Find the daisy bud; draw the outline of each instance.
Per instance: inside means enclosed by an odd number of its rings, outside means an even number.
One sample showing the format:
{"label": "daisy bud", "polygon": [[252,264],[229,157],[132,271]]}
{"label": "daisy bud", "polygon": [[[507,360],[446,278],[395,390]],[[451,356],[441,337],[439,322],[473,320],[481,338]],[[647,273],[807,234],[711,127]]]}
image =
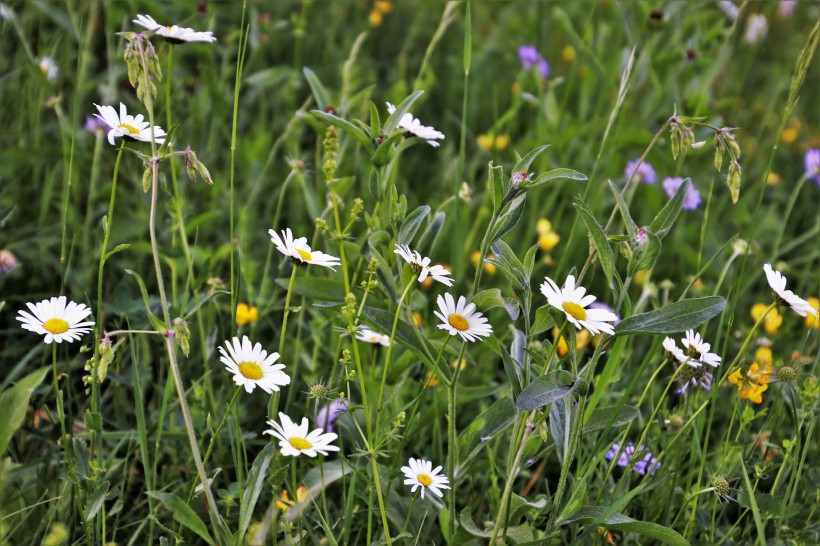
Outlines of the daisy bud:
{"label": "daisy bud", "polygon": [[777,372],[777,379],[784,382],[793,381],[797,376],[796,370],[792,367],[788,365],[784,365],[779,368]]}

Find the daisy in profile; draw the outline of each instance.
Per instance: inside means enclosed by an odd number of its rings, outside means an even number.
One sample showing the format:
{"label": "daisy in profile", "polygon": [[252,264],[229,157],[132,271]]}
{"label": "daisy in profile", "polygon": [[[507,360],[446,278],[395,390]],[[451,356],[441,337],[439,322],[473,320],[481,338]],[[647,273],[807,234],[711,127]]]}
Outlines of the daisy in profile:
{"label": "daisy in profile", "polygon": [[[688,362],[688,358],[684,352],[676,345],[676,341],[672,338],[666,337],[663,342],[663,347],[667,355],[670,360],[675,360],[680,363]],[[699,367],[700,363],[694,363],[693,366]]]}
{"label": "daisy in profile", "polygon": [[[423,126],[419,119],[413,117],[411,113],[405,113],[400,119],[397,125],[398,128],[424,140],[432,147],[438,147],[441,145],[436,139],[444,139],[445,135],[431,126]],[[389,113],[393,114],[397,108],[394,105],[388,102],[387,107]]]}
{"label": "daisy in profile", "polygon": [[473,303],[467,304],[465,296],[460,296],[457,303],[450,293],[438,296],[437,301],[441,313],[434,311],[435,315],[443,322],[437,326],[453,335],[459,334],[464,341],[479,341],[484,337],[492,335],[492,328],[482,313],[476,311]]}
{"label": "daisy in profile", "polygon": [[46,77],[49,81],[53,81],[57,79],[58,73],[58,65],[52,57],[46,56],[38,57],[34,60],[38,63],[38,67],[40,70]]}
{"label": "daisy in profile", "polygon": [[780,305],[791,308],[802,317],[806,317],[808,313],[816,317],[818,312],[807,302],[789,290],[786,290],[786,278],[778,271],[772,269],[771,265],[767,263],[763,266],[767,279],[768,283],[774,294],[776,302]]}
{"label": "daisy in profile", "polygon": [[47,299],[35,304],[27,302],[26,304],[31,313],[20,310],[16,319],[21,322],[22,328],[45,336],[44,341],[47,345],[53,342],[60,343],[64,340],[70,342],[77,341],[85,334],[91,331],[90,327],[94,325],[94,321],[84,321],[91,313],[91,309],[84,305],[69,301],[63,296]]}
{"label": "daisy in profile", "polygon": [[614,335],[614,326],[609,322],[614,322],[619,318],[614,313],[606,309],[598,308],[592,308],[591,304],[596,300],[596,296],[586,295],[586,289],[580,286],[576,286],[574,276],[569,274],[562,289],[553,280],[547,277],[540,288],[543,295],[547,297],[548,302],[551,306],[564,312],[568,320],[578,329],[586,328],[593,336],[601,332]]}
{"label": "daisy in profile", "polygon": [[153,133],[153,141],[158,144],[164,143],[166,134],[164,130],[158,126],[154,126],[152,131],[149,123],[145,121],[143,115],[132,116],[128,114],[124,104],[120,102],[120,108],[119,115],[113,106],[102,106],[94,104],[100,114],[93,114],[101,120],[109,127],[108,140],[111,145],[115,145],[115,139],[119,137],[134,141],[151,142]]}
{"label": "daisy in profile", "polygon": [[418,251],[412,251],[407,245],[397,244],[396,243],[394,253],[402,257],[415,271],[419,272],[418,280],[421,284],[429,276],[434,280],[451,287],[454,281],[450,277],[450,272],[441,265],[436,265],[430,266],[431,260],[429,257],[422,257]]}
{"label": "daisy in profile", "polygon": [[202,32],[195,31],[191,28],[176,26],[178,25],[166,26],[161,25],[148,15],[139,15],[132,22],[154,32],[158,36],[163,38],[170,43],[179,44],[190,42],[214,42],[218,39],[210,31]]}
{"label": "daisy in profile", "polygon": [[306,417],[302,419],[301,424],[297,425],[286,415],[280,411],[279,416],[280,423],[270,419],[266,422],[273,429],[265,430],[263,434],[270,434],[279,440],[282,456],[297,456],[304,454],[313,458],[319,454],[326,455],[331,451],[339,451],[339,447],[329,444],[338,437],[336,433],[324,433],[320,427],[308,433],[309,423]]}
{"label": "daisy in profile", "polygon": [[431,462],[423,459],[415,459],[411,457],[409,460],[409,466],[403,466],[401,469],[405,476],[404,485],[412,485],[411,494],[420,488],[420,495],[423,500],[426,489],[435,495],[439,497],[443,497],[442,489],[450,489],[449,480],[445,475],[439,473],[443,466],[438,466],[434,469]]}
{"label": "daisy in profile", "polygon": [[279,391],[281,386],[289,385],[292,379],[284,372],[285,364],[275,364],[279,357],[279,353],[274,352],[269,355],[262,347],[260,343],[252,344],[248,337],[244,336],[241,341],[236,337],[219,347],[220,360],[233,375],[234,382],[239,386],[244,386],[245,390],[250,394],[257,386],[270,395],[274,391]]}
{"label": "daisy in profile", "polygon": [[386,347],[390,347],[390,337],[386,335],[376,332],[367,328],[362,328],[356,331],[356,339],[372,344]]}
{"label": "daisy in profile", "polygon": [[302,264],[312,264],[330,268],[335,270],[334,267],[340,265],[339,259],[319,251],[312,251],[305,237],[294,239],[291,229],[287,228],[282,233],[281,237],[272,229],[268,231],[269,234],[278,251],[284,255],[290,257],[294,262]]}
{"label": "daisy in profile", "polygon": [[681,342],[690,358],[689,365],[694,366],[693,360],[697,361],[698,365],[705,364],[714,367],[720,366],[721,357],[714,353],[710,352],[711,345],[704,340],[700,335],[692,330],[688,330]]}

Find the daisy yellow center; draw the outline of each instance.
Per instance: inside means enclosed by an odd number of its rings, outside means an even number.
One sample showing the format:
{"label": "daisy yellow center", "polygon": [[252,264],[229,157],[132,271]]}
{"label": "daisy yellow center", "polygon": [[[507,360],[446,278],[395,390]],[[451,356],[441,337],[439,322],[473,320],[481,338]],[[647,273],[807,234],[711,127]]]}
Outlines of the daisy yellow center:
{"label": "daisy yellow center", "polygon": [[238,367],[241,374],[246,378],[252,380],[258,380],[262,379],[263,375],[262,368],[258,364],[253,362],[247,361],[240,363]]}
{"label": "daisy yellow center", "polygon": [[167,26],[167,24],[165,28],[169,31],[172,31],[173,30],[171,26]]}
{"label": "daisy yellow center", "polygon": [[562,305],[563,310],[572,317],[577,320],[585,320],[587,315],[585,309],[581,306],[576,303],[572,302],[564,302]]}
{"label": "daisy yellow center", "polygon": [[311,448],[311,444],[305,439],[297,437],[293,437],[288,440],[291,446],[298,450],[305,450]]}
{"label": "daisy yellow center", "polygon": [[417,474],[417,479],[423,486],[428,487],[432,484],[432,480],[430,476],[426,474]]}
{"label": "daisy yellow center", "polygon": [[69,324],[65,321],[61,319],[57,318],[53,318],[48,320],[43,323],[43,328],[52,334],[56,335],[61,334],[65,332],[69,329]]}
{"label": "daisy yellow center", "polygon": [[133,126],[128,124],[122,123],[124,124],[120,124],[117,128],[126,130],[129,134],[139,134],[139,131]]}
{"label": "daisy yellow center", "polygon": [[468,330],[469,326],[467,319],[460,315],[456,314],[452,314],[448,316],[448,323],[454,328],[460,331],[464,331]]}
{"label": "daisy yellow center", "polygon": [[303,261],[311,261],[312,257],[311,253],[298,248],[295,249],[295,250]]}

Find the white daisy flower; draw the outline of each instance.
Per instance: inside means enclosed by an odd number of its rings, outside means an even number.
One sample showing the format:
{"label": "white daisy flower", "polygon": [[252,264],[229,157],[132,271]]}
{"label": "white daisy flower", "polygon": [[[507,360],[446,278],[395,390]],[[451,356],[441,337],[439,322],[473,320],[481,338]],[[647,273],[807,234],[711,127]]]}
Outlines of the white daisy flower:
{"label": "white daisy flower", "polygon": [[53,81],[57,79],[58,73],[58,66],[52,57],[46,56],[36,58],[40,71],[46,76],[49,81]]}
{"label": "white daisy flower", "polygon": [[431,462],[423,459],[415,459],[411,457],[409,460],[409,466],[403,466],[401,469],[406,478],[404,482],[405,485],[412,485],[411,494],[420,488],[420,495],[423,500],[425,491],[427,490],[439,497],[443,497],[442,489],[450,489],[449,480],[445,475],[439,473],[443,466],[439,466],[433,469]]}
{"label": "white daisy flower", "polygon": [[202,32],[195,31],[191,28],[176,26],[178,25],[166,26],[161,25],[149,15],[139,15],[132,22],[152,31],[157,35],[172,43],[179,44],[189,42],[214,42],[218,39],[210,31]]}
{"label": "white daisy flower", "polygon": [[[439,147],[440,143],[435,139],[444,139],[445,135],[431,126],[423,126],[419,119],[413,117],[411,113],[405,113],[400,119],[396,126],[400,129],[404,130],[424,140],[432,147]],[[388,101],[387,108],[389,113],[393,114],[397,108]]]}
{"label": "white daisy flower", "polygon": [[95,325],[93,321],[82,321],[93,312],[87,306],[70,301],[64,296],[47,299],[35,304],[30,303],[26,304],[31,313],[20,310],[16,319],[22,323],[22,328],[36,333],[45,335],[44,341],[47,345],[55,342],[60,343],[64,340],[71,342],[78,340],[85,334],[91,331],[90,326]]}
{"label": "white daisy flower", "polygon": [[542,294],[546,296],[550,305],[564,312],[568,320],[578,329],[586,328],[594,336],[601,332],[614,334],[614,326],[607,323],[618,321],[617,315],[607,309],[589,307],[597,298],[592,295],[585,295],[586,289],[580,286],[576,286],[574,276],[569,274],[563,288],[559,288],[553,280],[547,277],[540,288]]}
{"label": "white daisy flower", "polygon": [[482,337],[486,337],[492,335],[492,328],[487,319],[479,312],[475,311],[476,307],[474,303],[466,304],[465,296],[460,296],[457,305],[452,295],[448,294],[438,295],[437,302],[441,313],[434,310],[434,314],[443,322],[437,328],[446,330],[452,335],[459,334],[464,341],[480,341]]}
{"label": "white daisy flower", "polygon": [[305,237],[294,239],[291,231],[288,227],[282,234],[282,238],[272,229],[268,231],[277,249],[283,254],[301,263],[317,265],[330,268],[335,270],[334,267],[340,265],[339,259],[330,255],[317,251],[312,251]]}
{"label": "white daisy flower", "polygon": [[284,372],[285,364],[275,364],[279,357],[279,353],[274,352],[269,355],[262,347],[260,343],[253,345],[246,335],[241,341],[236,337],[226,342],[224,347],[220,346],[219,351],[221,355],[220,360],[225,366],[228,371],[234,374],[234,382],[239,386],[243,386],[249,394],[257,386],[270,395],[274,391],[280,391],[279,387],[290,384],[291,378]]}
{"label": "white daisy flower", "polygon": [[777,303],[793,309],[796,313],[802,317],[806,317],[807,313],[817,316],[817,311],[811,307],[809,303],[798,296],[791,291],[786,289],[786,278],[778,271],[772,269],[771,264],[764,264],[764,270],[769,284],[774,293]]}
{"label": "white daisy flower", "polygon": [[418,278],[419,282],[423,282],[429,275],[434,280],[442,283],[449,287],[453,285],[453,281],[450,277],[450,272],[441,265],[436,265],[430,266],[431,260],[429,257],[422,257],[418,251],[412,251],[407,245],[397,244],[396,243],[394,253],[400,256],[417,271],[420,272]]}
{"label": "white daisy flower", "polygon": [[[663,347],[669,355],[680,363],[686,362],[688,358],[682,350],[676,345],[676,341],[672,338],[666,337],[663,342]],[[698,363],[697,366],[701,366]]]}
{"label": "white daisy flower", "polygon": [[[128,140],[133,140],[145,142],[150,142],[152,138],[152,131],[148,122],[144,120],[143,115],[132,116],[127,114],[126,108],[124,104],[120,102],[120,111],[118,115],[113,106],[101,106],[94,104],[100,114],[93,114],[105,123],[111,129],[108,133],[108,140],[111,145],[115,145],[115,138],[122,137]],[[153,135],[155,143],[160,144],[164,143],[166,134],[164,130],[158,126],[153,126]]]}
{"label": "white daisy flower", "polygon": [[303,418],[300,425],[296,425],[288,416],[280,411],[279,416],[281,424],[273,420],[268,420],[267,424],[274,428],[263,432],[273,436],[280,441],[281,452],[283,456],[297,456],[304,454],[310,457],[314,457],[318,454],[326,455],[331,451],[339,451],[339,447],[329,444],[338,437],[336,433],[324,433],[320,427],[308,433],[309,424],[307,417]]}
{"label": "white daisy flower", "polygon": [[697,367],[694,361],[714,367],[719,366],[721,359],[719,355],[709,352],[711,345],[701,338],[700,334],[696,333],[692,330],[688,330],[685,334],[685,336],[681,341],[683,346],[685,347],[690,358],[689,365]]}
{"label": "white daisy flower", "polygon": [[376,332],[367,328],[361,328],[356,333],[356,339],[376,345],[388,347],[390,346],[390,337],[386,335]]}

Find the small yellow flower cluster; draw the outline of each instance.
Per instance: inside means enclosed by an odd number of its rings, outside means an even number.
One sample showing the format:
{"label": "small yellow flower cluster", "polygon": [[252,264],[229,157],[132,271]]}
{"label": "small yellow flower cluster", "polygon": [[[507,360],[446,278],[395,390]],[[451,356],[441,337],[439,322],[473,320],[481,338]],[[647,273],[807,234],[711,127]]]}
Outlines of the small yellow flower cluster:
{"label": "small yellow flower cluster", "polygon": [[539,246],[542,250],[549,251],[553,249],[560,241],[560,235],[559,235],[553,231],[551,222],[547,218],[542,218],[538,220],[536,228],[538,235],[538,242]]}
{"label": "small yellow flower cluster", "polygon": [[308,489],[304,486],[299,486],[296,493],[296,501],[290,499],[287,490],[284,489],[280,497],[276,502],[276,506],[281,510],[287,512],[291,506],[302,501],[308,497]]}
{"label": "small yellow flower cluster", "polygon": [[[483,269],[487,274],[492,275],[496,274],[497,269],[495,265],[491,263],[485,261],[483,264]],[[471,255],[471,261],[474,267],[478,267],[478,262],[480,258],[480,251],[476,250]],[[493,259],[496,257],[492,254],[487,255],[487,259]]]}
{"label": "small yellow flower cluster", "polygon": [[[766,316],[764,320],[764,328],[769,335],[776,335],[783,321],[782,315],[778,312],[777,308],[773,308]],[[764,303],[756,303],[751,309],[751,316],[754,321],[757,322],[769,306]]]}
{"label": "small yellow flower cluster", "polygon": [[370,13],[368,18],[370,25],[375,27],[381,25],[385,15],[389,14],[393,9],[393,5],[391,0],[377,0],[374,4],[374,6]]}
{"label": "small yellow flower cluster", "polygon": [[488,151],[501,151],[507,148],[510,142],[510,136],[505,134],[501,135],[484,134],[480,134],[477,138],[477,145],[483,150]]}
{"label": "small yellow flower cluster", "polygon": [[737,385],[738,389],[738,393],[742,399],[748,399],[753,403],[758,404],[762,403],[762,393],[767,390],[769,381],[774,369],[771,364],[762,364],[755,361],[748,368],[744,375],[739,368],[728,377],[730,383]]}
{"label": "small yellow flower cluster", "polygon": [[258,307],[251,307],[245,303],[238,303],[236,310],[236,324],[240,327],[256,321],[258,320]]}

